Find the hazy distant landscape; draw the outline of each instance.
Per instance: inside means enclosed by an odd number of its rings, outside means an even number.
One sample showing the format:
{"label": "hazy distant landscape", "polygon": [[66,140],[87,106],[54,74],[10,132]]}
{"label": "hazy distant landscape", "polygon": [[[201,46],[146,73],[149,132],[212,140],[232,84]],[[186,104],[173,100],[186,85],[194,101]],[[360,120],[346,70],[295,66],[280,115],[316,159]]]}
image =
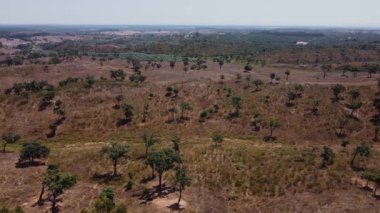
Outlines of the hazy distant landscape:
{"label": "hazy distant landscape", "polygon": [[[378,3],[342,1],[328,3],[309,1],[307,7],[296,0],[291,0],[288,4],[239,0],[235,3],[193,0],[192,4],[176,4],[171,0],[150,3],[113,0],[109,3],[91,2],[50,2],[38,0],[34,3],[16,1],[3,2],[0,17],[0,213],[69,212],[96,213],[157,212],[380,212],[380,29],[374,9]],[[346,11],[337,18],[336,11]]]}

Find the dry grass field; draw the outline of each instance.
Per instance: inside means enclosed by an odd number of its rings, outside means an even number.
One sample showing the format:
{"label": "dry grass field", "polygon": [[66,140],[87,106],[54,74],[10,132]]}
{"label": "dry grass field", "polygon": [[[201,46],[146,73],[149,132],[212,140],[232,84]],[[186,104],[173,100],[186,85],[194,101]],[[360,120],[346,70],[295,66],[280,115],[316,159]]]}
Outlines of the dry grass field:
{"label": "dry grass field", "polygon": [[[59,197],[58,207],[61,212],[82,212],[93,209],[100,192],[107,187],[114,190],[116,203],[125,205],[130,212],[289,212],[380,212],[379,192],[373,196],[374,182],[367,183],[361,176],[365,168],[380,168],[380,143],[373,140],[377,129],[370,120],[377,112],[373,102],[379,91],[378,74],[373,74],[371,79],[366,72],[358,72],[355,77],[349,72],[344,78],[337,68],[342,64],[333,64],[332,69],[324,79],[320,66],[311,65],[312,57],[305,53],[302,60],[305,64],[275,62],[279,56],[288,61],[293,59],[291,54],[279,51],[271,56],[266,66],[254,65],[252,71],[244,71],[245,63],[235,59],[220,68],[218,63],[208,59],[206,69],[186,71],[182,62],[177,62],[173,69],[167,61],[160,62],[161,68],[146,66],[149,62],[141,61],[141,73],[148,78],[140,84],[130,82],[129,77],[134,73],[132,63],[118,58],[107,60],[87,56],[75,57],[57,64],[47,64],[52,57],[42,57],[37,65],[33,59],[25,59],[23,65],[13,66],[0,65],[0,133],[13,132],[21,136],[20,142],[7,146],[7,153],[0,153],[0,207],[14,208],[20,205],[25,212],[49,212],[51,204],[46,192],[43,205],[36,205],[48,164],[58,165],[62,170],[74,174],[78,182]],[[181,137],[180,154],[191,178],[191,185],[184,191],[180,210],[174,208],[178,198],[178,188],[175,182],[175,170],[164,172],[164,187],[162,196],[157,194],[158,177],[151,179],[151,168],[146,164],[144,144],[142,138],[145,132],[159,136],[161,142],[153,146],[150,152],[172,147],[171,139],[175,136]],[[16,166],[22,145],[31,141],[37,141],[50,148],[50,157],[41,160],[43,165],[20,168]],[[54,96],[45,109],[41,110],[41,102],[46,95],[46,91],[14,93],[5,94],[14,84],[32,81],[46,81],[54,86]],[[111,177],[112,162],[101,155],[100,150],[104,146],[115,142],[128,144],[132,152],[129,158],[120,160],[118,166],[119,176]],[[370,156],[357,156],[354,167],[349,166],[355,149],[359,144],[366,144],[370,149]],[[60,42],[67,39],[77,41],[82,39],[74,36],[52,37],[35,37],[39,43],[50,42]],[[120,106],[123,102],[133,107],[133,119],[127,123],[119,123],[125,115]],[[322,168],[322,154],[326,146],[334,153],[333,164]],[[126,77],[125,81],[116,81],[110,77],[110,70],[125,70]],[[339,101],[334,101],[333,87],[339,83],[345,88]],[[219,133],[224,139],[220,146],[215,145],[212,139],[213,133]],[[19,40],[10,41],[2,39],[3,44],[13,48],[19,44]],[[192,107],[181,116],[181,105],[185,101]],[[348,107],[355,101],[361,102],[359,109],[353,112]],[[56,112],[56,106],[59,101],[64,112],[64,119]],[[357,57],[376,56],[375,52],[362,51]],[[95,81],[91,87],[86,87],[86,76],[92,76]],[[77,82],[60,85],[62,81],[69,78],[79,78]],[[274,120],[278,123],[271,136],[271,124]],[[358,91],[360,95],[354,101],[351,91]],[[298,93],[293,100],[288,101],[290,92]],[[255,80],[260,80],[264,83],[256,89]],[[53,125],[56,129],[55,134],[49,137]],[[349,141],[348,146],[341,146],[344,139]],[[256,122],[254,114],[261,114]],[[288,79],[285,70],[291,71]],[[126,185],[133,182],[131,189]],[[122,101],[115,98],[122,95]],[[236,99],[241,102],[236,107]]]}

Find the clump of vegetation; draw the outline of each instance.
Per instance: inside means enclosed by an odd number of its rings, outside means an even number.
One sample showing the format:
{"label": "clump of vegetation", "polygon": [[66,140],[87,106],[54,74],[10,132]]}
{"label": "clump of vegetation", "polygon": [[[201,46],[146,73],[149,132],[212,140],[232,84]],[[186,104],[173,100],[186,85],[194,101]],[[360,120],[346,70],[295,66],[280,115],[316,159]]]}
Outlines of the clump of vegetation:
{"label": "clump of vegetation", "polygon": [[111,79],[113,79],[117,81],[124,81],[124,80],[126,76],[125,72],[123,70],[119,69],[120,70],[114,70],[110,71],[110,75]]}

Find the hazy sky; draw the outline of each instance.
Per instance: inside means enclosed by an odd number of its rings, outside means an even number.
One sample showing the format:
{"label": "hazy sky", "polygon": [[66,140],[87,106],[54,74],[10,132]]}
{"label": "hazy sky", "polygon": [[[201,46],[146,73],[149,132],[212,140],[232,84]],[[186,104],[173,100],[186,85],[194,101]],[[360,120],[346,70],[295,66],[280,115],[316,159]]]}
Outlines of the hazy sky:
{"label": "hazy sky", "polygon": [[355,26],[380,27],[380,0],[0,0],[0,24],[155,24],[202,25],[269,25],[316,26]]}

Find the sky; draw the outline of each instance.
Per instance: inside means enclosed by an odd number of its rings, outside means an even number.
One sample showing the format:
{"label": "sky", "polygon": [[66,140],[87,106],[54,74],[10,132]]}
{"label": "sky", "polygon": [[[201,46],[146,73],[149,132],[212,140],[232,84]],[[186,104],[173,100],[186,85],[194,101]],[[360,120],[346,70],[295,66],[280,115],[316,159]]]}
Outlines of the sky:
{"label": "sky", "polygon": [[0,24],[49,24],[104,25],[108,24],[117,25],[237,25],[262,26],[320,26],[335,27],[339,26],[362,27],[380,27],[380,0],[0,0]]}

